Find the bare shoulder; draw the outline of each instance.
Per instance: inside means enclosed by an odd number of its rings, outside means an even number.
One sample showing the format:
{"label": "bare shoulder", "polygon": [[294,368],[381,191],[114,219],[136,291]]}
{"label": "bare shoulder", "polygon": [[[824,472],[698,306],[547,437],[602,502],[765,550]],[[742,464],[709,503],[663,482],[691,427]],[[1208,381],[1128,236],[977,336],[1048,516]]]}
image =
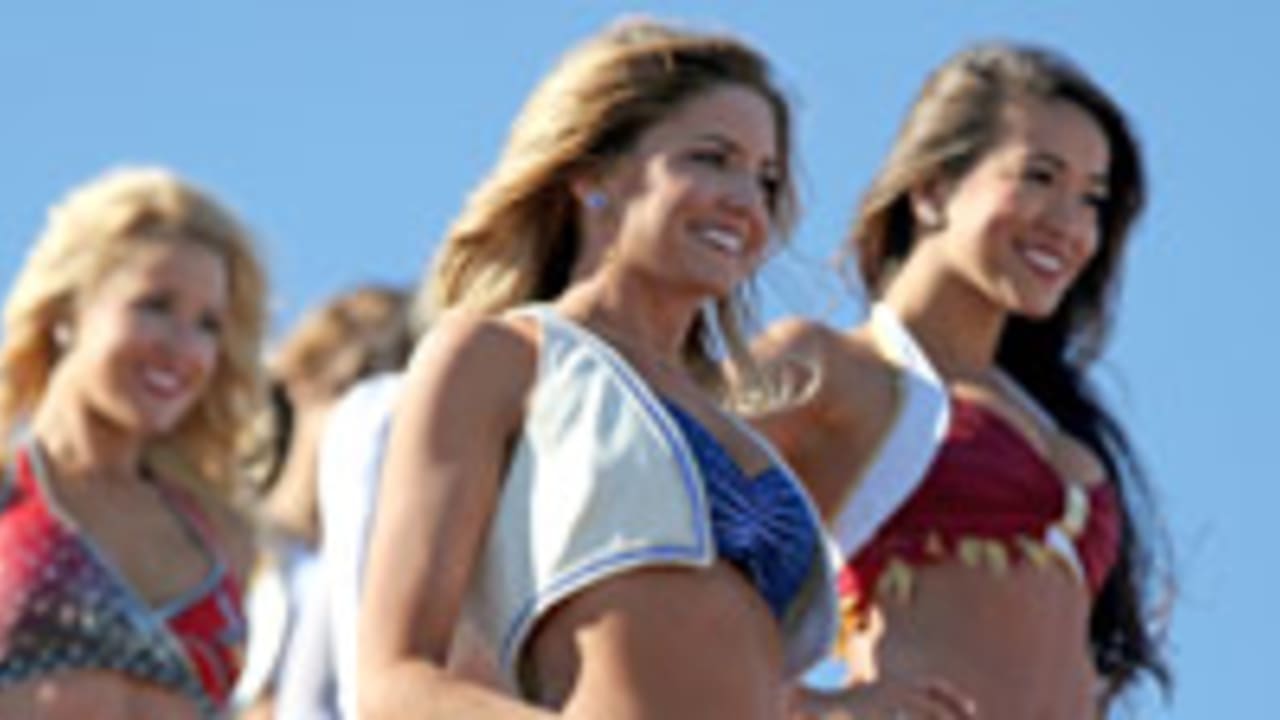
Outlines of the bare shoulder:
{"label": "bare shoulder", "polygon": [[228,503],[211,503],[206,505],[209,519],[215,534],[215,540],[221,544],[227,562],[236,578],[246,578],[257,556],[256,534],[248,517]]}
{"label": "bare shoulder", "polygon": [[408,382],[410,387],[443,383],[446,397],[459,391],[472,397],[495,397],[510,393],[522,393],[532,381],[536,368],[538,349],[538,329],[532,322],[518,317],[500,318],[454,310],[442,316],[420,342],[411,359],[408,370]]}
{"label": "bare shoulder", "polygon": [[842,425],[850,423],[861,425],[883,413],[887,417],[893,408],[896,371],[875,344],[868,329],[863,327],[847,331],[839,330],[806,318],[787,318],[776,323],[766,330],[752,348],[768,372],[802,373],[811,386],[812,404],[831,422]]}
{"label": "bare shoulder", "polygon": [[532,363],[536,358],[538,340],[536,324],[519,316],[495,317],[457,310],[443,314],[420,342],[411,361],[411,367],[426,362],[437,362],[451,358],[470,363],[479,360],[502,360],[504,364],[512,362]]}
{"label": "bare shoulder", "polygon": [[784,360],[789,357],[802,356],[821,356],[826,348],[837,338],[838,332],[826,325],[808,318],[793,316],[777,321],[769,326],[753,342],[753,351],[760,360],[767,362]]}

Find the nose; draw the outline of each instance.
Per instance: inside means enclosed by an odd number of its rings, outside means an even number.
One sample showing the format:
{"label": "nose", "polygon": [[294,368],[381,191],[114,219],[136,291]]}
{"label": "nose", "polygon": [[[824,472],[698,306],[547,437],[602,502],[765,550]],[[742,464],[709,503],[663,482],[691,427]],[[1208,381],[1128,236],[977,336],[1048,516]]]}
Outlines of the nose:
{"label": "nose", "polygon": [[189,371],[197,368],[203,370],[210,362],[216,350],[218,340],[206,330],[198,319],[189,318],[174,314],[169,317],[164,329],[160,345],[170,361]]}
{"label": "nose", "polygon": [[748,220],[756,230],[769,227],[770,217],[769,199],[758,177],[751,173],[737,173],[724,194],[724,204],[737,215]]}
{"label": "nose", "polygon": [[1043,218],[1045,226],[1057,237],[1070,243],[1076,251],[1091,252],[1098,236],[1100,219],[1098,207],[1073,192],[1060,192],[1055,194]]}

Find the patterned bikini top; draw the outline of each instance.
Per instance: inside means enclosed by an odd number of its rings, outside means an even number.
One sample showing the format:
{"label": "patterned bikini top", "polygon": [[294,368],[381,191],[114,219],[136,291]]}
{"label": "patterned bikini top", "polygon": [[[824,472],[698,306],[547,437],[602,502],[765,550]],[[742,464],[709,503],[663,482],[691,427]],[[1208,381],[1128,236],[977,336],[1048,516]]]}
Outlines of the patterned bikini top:
{"label": "patterned bikini top", "polygon": [[775,464],[752,477],[746,474],[717,439],[698,419],[675,403],[667,401],[665,405],[680,427],[702,473],[709,502],[712,533],[718,555],[742,571],[781,622],[809,575],[813,563],[821,561],[820,528],[816,526],[800,485],[787,471]]}
{"label": "patterned bikini top", "polygon": [[94,541],[80,530],[51,494],[37,451],[29,445],[18,449],[10,472],[0,478],[0,689],[46,674],[68,670],[109,670],[175,691],[191,699],[205,718],[213,718],[225,705],[240,668],[246,626],[242,611],[240,586],[217,547],[207,521],[192,499],[165,484],[156,483],[166,502],[211,560],[212,570],[201,583],[184,596],[155,609],[146,603]]}

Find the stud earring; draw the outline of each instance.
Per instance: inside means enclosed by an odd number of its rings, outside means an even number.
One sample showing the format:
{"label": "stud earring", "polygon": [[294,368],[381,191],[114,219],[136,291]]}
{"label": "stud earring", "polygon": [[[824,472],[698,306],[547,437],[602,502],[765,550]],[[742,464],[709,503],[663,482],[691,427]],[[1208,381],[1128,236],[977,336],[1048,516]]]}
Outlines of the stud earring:
{"label": "stud earring", "polygon": [[929,203],[922,203],[917,208],[918,219],[922,229],[929,231],[935,231],[941,229],[943,225],[941,215],[937,207]]}
{"label": "stud earring", "polygon": [[587,209],[593,211],[599,211],[605,208],[608,204],[608,197],[603,191],[593,190],[585,195],[583,203]]}
{"label": "stud earring", "polygon": [[71,344],[72,336],[72,332],[68,323],[64,322],[59,322],[53,326],[51,333],[54,345],[60,349],[65,349]]}

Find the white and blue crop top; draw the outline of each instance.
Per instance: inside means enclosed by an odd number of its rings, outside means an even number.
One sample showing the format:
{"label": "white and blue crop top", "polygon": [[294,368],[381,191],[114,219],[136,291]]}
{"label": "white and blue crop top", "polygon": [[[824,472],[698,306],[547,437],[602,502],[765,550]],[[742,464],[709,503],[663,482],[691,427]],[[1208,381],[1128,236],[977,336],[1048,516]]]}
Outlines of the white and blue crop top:
{"label": "white and blue crop top", "polygon": [[463,654],[484,653],[499,675],[498,684],[517,694],[529,691],[520,682],[522,653],[533,626],[549,609],[579,590],[631,569],[664,565],[707,567],[720,558],[740,569],[778,619],[784,640],[786,672],[794,678],[828,651],[838,621],[833,573],[840,561],[803,486],[765,441],[741,423],[771,456],[771,467],[749,478],[714,437],[694,416],[657,396],[621,356],[595,335],[543,305],[519,310],[538,319],[542,333],[536,380],[525,420],[464,606],[465,637],[473,644]]}

